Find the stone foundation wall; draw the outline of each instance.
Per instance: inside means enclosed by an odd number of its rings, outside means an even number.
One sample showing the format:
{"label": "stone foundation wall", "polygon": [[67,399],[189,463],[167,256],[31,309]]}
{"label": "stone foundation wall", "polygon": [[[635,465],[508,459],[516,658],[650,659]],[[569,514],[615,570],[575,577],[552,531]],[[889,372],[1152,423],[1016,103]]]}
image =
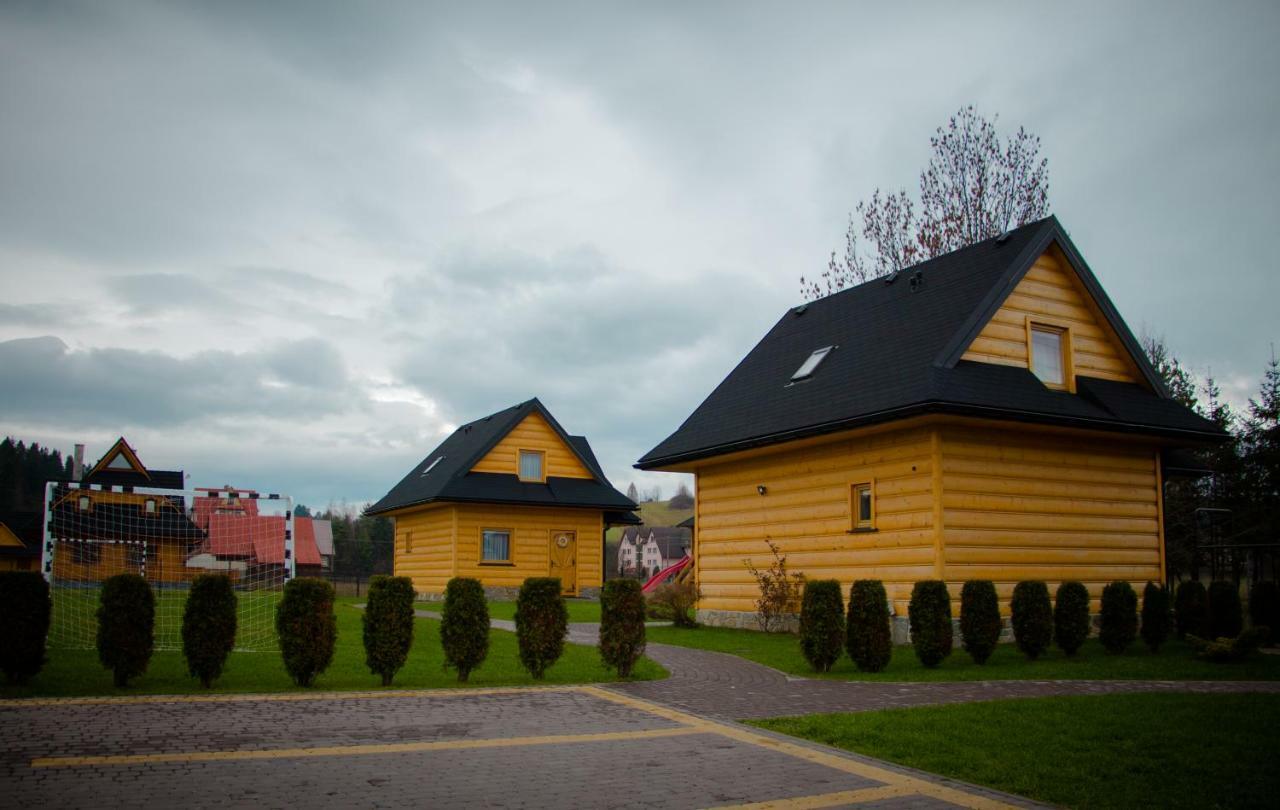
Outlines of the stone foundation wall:
{"label": "stone foundation wall", "polygon": [[[742,611],[708,610],[698,610],[696,614],[698,622],[707,626],[754,630],[760,629],[755,613]],[[895,645],[910,645],[910,633],[908,616],[894,615],[890,618],[892,641]],[[798,633],[799,618],[796,614],[784,618],[776,632]],[[1000,643],[1012,643],[1014,639],[1010,619],[1006,617],[1002,621],[1002,631],[999,639]],[[961,649],[959,618],[952,618],[954,649]],[[1091,619],[1091,636],[1096,636],[1100,626],[1100,614],[1092,614]]]}

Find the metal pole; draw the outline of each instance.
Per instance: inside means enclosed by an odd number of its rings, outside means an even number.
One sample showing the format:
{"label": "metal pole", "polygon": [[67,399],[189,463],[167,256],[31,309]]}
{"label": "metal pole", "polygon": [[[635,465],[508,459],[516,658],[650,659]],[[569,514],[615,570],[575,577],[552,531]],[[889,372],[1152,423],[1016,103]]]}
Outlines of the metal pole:
{"label": "metal pole", "polygon": [[285,496],[286,511],[285,516],[285,581],[287,582],[295,578],[296,572],[295,550],[293,532],[293,499],[289,496]]}
{"label": "metal pole", "polygon": [[42,518],[43,522],[42,529],[43,542],[42,555],[42,571],[46,582],[52,585],[52,580],[54,557],[54,545],[51,533],[51,517],[53,506],[53,494],[56,484],[52,481],[47,481],[45,487],[45,507]]}

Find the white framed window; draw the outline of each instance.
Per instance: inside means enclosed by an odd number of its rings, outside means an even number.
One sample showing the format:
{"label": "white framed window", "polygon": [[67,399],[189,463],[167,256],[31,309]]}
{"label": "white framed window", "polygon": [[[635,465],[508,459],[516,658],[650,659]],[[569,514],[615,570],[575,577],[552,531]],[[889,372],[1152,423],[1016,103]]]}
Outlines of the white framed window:
{"label": "white framed window", "polygon": [[144,502],[144,512],[149,515],[154,515],[157,511],[157,504],[155,499],[148,498]]}
{"label": "white framed window", "polygon": [[481,553],[480,562],[485,563],[511,563],[511,530],[505,529],[484,529],[481,534]]}
{"label": "white framed window", "polygon": [[91,507],[92,503],[90,496],[86,495],[79,495],[77,501],[78,509],[81,511],[89,511]]}
{"label": "white framed window", "polygon": [[874,506],[874,482],[869,481],[852,484],[850,492],[852,524],[851,529],[858,531],[870,530],[874,528],[875,511]]}
{"label": "white framed window", "polygon": [[1071,357],[1071,338],[1070,331],[1066,326],[1029,321],[1027,326],[1030,369],[1047,387],[1074,390]]}
{"label": "white framed window", "polygon": [[536,450],[520,450],[518,461],[518,477],[523,481],[545,481],[545,452]]}

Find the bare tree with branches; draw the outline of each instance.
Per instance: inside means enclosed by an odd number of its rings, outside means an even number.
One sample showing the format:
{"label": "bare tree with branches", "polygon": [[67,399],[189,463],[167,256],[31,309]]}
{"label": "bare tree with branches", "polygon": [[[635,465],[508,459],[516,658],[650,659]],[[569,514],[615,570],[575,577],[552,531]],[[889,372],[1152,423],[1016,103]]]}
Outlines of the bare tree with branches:
{"label": "bare tree with branches", "polygon": [[[826,271],[817,279],[801,278],[802,293],[808,300],[816,299],[974,243],[1048,215],[1048,160],[1039,156],[1040,139],[1020,127],[1006,142],[998,136],[994,120],[988,120],[966,105],[930,138],[932,155],[919,180],[919,207],[906,190],[883,192],[877,187],[870,199],[859,202],[847,225],[843,257],[833,251]],[[869,245],[864,251],[860,237]]]}

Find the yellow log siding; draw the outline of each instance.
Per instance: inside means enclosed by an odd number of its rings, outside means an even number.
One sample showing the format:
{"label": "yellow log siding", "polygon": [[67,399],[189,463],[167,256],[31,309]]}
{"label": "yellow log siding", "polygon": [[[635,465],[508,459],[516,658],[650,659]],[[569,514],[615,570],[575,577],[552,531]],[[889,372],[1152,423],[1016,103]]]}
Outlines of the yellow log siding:
{"label": "yellow log siding", "polygon": [[[603,516],[600,510],[479,504],[445,504],[400,514],[396,518],[394,566],[397,575],[410,577],[418,594],[442,594],[450,577],[461,576],[478,578],[485,586],[518,588],[526,578],[550,575],[550,532],[564,530],[576,532],[577,552],[577,589],[601,586]],[[508,564],[480,563],[481,532],[486,529],[511,531],[512,562]]]}
{"label": "yellow log siding", "polygon": [[1079,375],[1136,383],[1140,380],[1132,361],[1066,262],[1053,247],[1039,258],[968,348],[962,359],[990,363],[1029,367],[1027,318],[1069,328],[1073,369]]}
{"label": "yellow log siding", "polygon": [[472,471],[489,473],[518,474],[518,450],[545,451],[545,474],[549,477],[588,478],[593,477],[571,449],[564,443],[546,420],[537,412],[530,414],[510,431],[494,448],[472,467]]}
{"label": "yellow log siding", "polygon": [[[66,541],[57,543],[54,558],[54,578],[78,581],[100,581],[120,573],[138,573],[138,566],[129,564],[128,548],[138,549],[141,544],[111,543],[83,544]],[[161,540],[149,544],[146,566],[146,579],[153,582],[180,582],[189,580],[198,574],[207,572],[202,569],[191,569],[186,567],[186,541]],[[74,561],[73,547],[77,545],[93,545],[98,549],[98,560],[93,563],[78,563]]]}
{"label": "yellow log siding", "polygon": [[[486,505],[458,505],[456,535],[457,575],[479,578],[486,586],[517,587],[528,577],[548,576],[550,566],[550,538],[553,531],[567,530],[576,532],[577,554],[577,589],[601,586],[603,518],[600,510],[539,507]],[[485,529],[512,529],[512,563],[504,565],[480,563],[481,532]]]}
{"label": "yellow log siding", "polygon": [[1157,452],[1152,446],[1109,438],[1060,438],[1037,434],[945,427],[941,429],[942,455],[942,499],[945,578],[954,598],[966,579],[994,579],[1005,613],[1014,584],[1023,579],[1044,579],[1052,591],[1065,579],[1078,579],[1088,585],[1096,612],[1103,585],[1122,578],[1136,583],[1161,580],[1162,560]]}
{"label": "yellow log siding", "polygon": [[395,517],[394,571],[397,575],[411,578],[416,592],[427,594],[442,594],[449,579],[454,575],[453,542],[455,511],[451,504],[426,508]]}
{"label": "yellow log siding", "polygon": [[[768,454],[702,465],[697,468],[696,575],[703,594],[700,609],[752,611],[759,590],[744,564],[749,560],[762,570],[773,563],[765,541],[770,538],[786,555],[789,568],[812,578],[837,578],[846,589],[856,578],[881,578],[899,610],[905,610],[912,582],[935,575],[935,544],[931,430],[915,428],[797,448],[783,448]],[[876,532],[851,533],[850,485],[874,480]],[[756,489],[761,484],[768,489],[763,497]]]}

